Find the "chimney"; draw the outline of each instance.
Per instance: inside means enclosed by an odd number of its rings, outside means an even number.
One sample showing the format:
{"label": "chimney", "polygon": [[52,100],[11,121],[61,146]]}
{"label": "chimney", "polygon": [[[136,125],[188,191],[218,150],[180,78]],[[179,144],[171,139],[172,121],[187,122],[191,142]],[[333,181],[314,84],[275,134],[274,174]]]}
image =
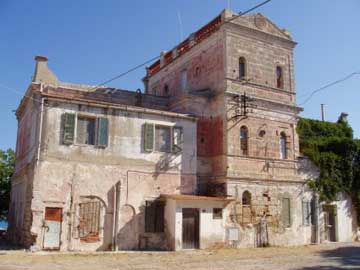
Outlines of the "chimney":
{"label": "chimney", "polygon": [[347,116],[348,118],[348,113],[342,112],[339,117],[338,120],[338,122],[346,122],[344,123],[348,122]]}
{"label": "chimney", "polygon": [[44,56],[35,56],[35,59],[36,63],[34,75],[32,81],[33,82],[38,83],[42,83],[54,86],[58,86],[58,80],[54,73],[48,68],[47,64],[48,58]]}
{"label": "chimney", "polygon": [[166,55],[167,51],[161,51],[160,56],[160,67],[163,67],[165,64],[165,53]]}

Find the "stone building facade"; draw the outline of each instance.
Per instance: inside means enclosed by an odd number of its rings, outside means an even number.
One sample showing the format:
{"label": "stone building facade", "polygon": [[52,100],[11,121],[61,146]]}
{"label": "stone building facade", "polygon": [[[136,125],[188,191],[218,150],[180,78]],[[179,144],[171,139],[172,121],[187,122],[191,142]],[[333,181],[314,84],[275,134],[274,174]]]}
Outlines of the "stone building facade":
{"label": "stone building facade", "polygon": [[[19,121],[15,172],[12,182],[9,235],[15,241],[36,249],[85,250],[144,249],[177,250],[185,248],[205,248],[217,245],[248,247],[272,245],[297,245],[326,240],[329,224],[320,226],[320,207],[315,196],[307,188],[306,181],[317,173],[301,161],[296,126],[298,115],[301,110],[296,104],[294,77],[293,51],[296,44],[286,30],[279,28],[261,14],[239,16],[225,9],[220,15],[168,52],[162,52],[159,60],[148,67],[144,79],[145,93],[82,85],[76,85],[62,82],[48,69],[46,57],[38,57],[34,77],[17,111]],[[344,238],[351,239],[353,217],[351,212],[344,226],[348,226]]]}

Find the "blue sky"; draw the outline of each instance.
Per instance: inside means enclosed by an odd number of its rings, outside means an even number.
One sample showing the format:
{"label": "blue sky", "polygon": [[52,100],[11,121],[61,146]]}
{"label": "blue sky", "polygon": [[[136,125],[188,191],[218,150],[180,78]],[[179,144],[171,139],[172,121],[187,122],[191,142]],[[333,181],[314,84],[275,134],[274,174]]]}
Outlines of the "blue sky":
{"label": "blue sky", "polygon": [[[48,56],[51,69],[64,81],[87,84],[97,84],[155,56],[162,50],[172,48],[181,39],[181,31],[184,38],[220,13],[228,4],[228,0],[134,0],[130,1],[108,0],[101,1],[77,0],[50,1],[46,0],[0,0],[0,102],[1,126],[0,149],[15,147],[17,122],[13,112],[17,107],[24,92],[31,80],[34,68],[34,56],[38,54]],[[359,22],[360,0],[331,1],[327,0],[273,0],[269,3],[257,10],[267,16],[280,27],[289,29],[298,44],[295,53],[296,88],[299,97],[309,92],[355,71],[360,71],[360,39]],[[303,116],[314,118],[320,118],[320,103],[326,104],[326,119],[334,122],[342,111],[350,113],[349,119],[357,137],[360,137],[360,112],[359,108],[360,90],[360,76],[358,75],[346,81],[319,93],[305,105]],[[145,69],[141,69],[109,84],[114,87],[129,89],[143,88],[141,80]],[[230,0],[230,7],[235,11],[244,11],[262,0]],[[299,104],[305,98],[298,98]],[[179,13],[182,23],[180,28]]]}

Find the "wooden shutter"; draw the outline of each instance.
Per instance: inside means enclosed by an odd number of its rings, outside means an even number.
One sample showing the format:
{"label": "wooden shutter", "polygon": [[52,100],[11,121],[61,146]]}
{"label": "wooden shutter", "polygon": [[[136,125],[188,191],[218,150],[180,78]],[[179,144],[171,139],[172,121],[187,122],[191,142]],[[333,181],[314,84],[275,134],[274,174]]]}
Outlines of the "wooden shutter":
{"label": "wooden shutter", "polygon": [[147,152],[152,152],[154,147],[154,124],[146,123],[144,126],[144,150]]}
{"label": "wooden shutter", "polygon": [[290,227],[291,225],[291,221],[290,204],[290,199],[288,198],[283,198],[282,201],[282,221],[284,226],[286,227]]}
{"label": "wooden shutter", "polygon": [[98,118],[97,121],[97,146],[102,147],[107,147],[108,143],[108,131],[109,127],[108,120],[107,118]]}
{"label": "wooden shutter", "polygon": [[75,114],[71,113],[65,113],[62,115],[63,127],[63,144],[68,145],[69,145],[73,144],[74,140],[75,121]]}
{"label": "wooden shutter", "polygon": [[172,146],[173,152],[177,152],[182,151],[183,145],[183,128],[178,126],[175,126],[173,129],[173,148]]}

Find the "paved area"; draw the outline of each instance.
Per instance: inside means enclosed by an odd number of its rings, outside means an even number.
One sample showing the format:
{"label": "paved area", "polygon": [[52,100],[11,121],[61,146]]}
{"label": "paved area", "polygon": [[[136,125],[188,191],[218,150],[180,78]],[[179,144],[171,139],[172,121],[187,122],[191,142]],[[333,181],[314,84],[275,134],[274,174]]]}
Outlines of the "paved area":
{"label": "paved area", "polygon": [[89,254],[81,253],[47,253],[41,252],[33,253],[20,250],[0,250],[0,270],[17,269],[31,269],[36,270],[51,269],[74,269],[78,270],[87,269],[117,269],[121,270],[134,269],[162,269],[169,269],[173,270],[182,269],[200,270],[211,269],[217,270],[238,269],[244,270],[261,269],[283,270],[287,269],[322,270],[347,269],[360,269],[360,243],[351,243],[347,244],[330,244],[314,246],[309,246],[282,248],[242,249],[238,250],[232,249],[222,249],[197,251],[163,252],[93,253]]}

